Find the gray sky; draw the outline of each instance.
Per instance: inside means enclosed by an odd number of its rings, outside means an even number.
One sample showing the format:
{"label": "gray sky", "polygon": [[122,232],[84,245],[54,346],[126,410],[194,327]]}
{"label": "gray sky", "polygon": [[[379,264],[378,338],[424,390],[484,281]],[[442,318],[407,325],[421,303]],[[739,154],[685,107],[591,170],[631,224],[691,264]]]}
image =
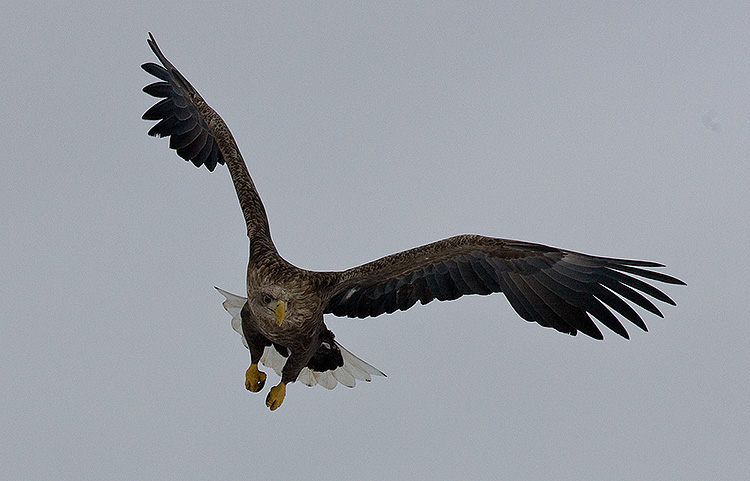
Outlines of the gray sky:
{"label": "gray sky", "polygon": [[[453,4],[314,2],[264,5],[163,2],[45,4],[11,0],[0,15],[0,144],[3,148],[0,183],[2,346],[0,353],[0,465],[7,479],[302,479],[477,479],[737,479],[749,470],[748,344],[750,159],[750,6],[745,2],[616,8],[579,4],[485,6]],[[153,79],[138,66],[155,59],[146,44],[147,31],[231,127],[268,211],[275,242],[287,260],[309,269],[341,269],[451,235],[467,232],[540,242],[593,254],[660,261],[690,285],[665,289],[679,306],[664,306],[665,319],[646,317],[649,334],[630,326],[630,342],[605,331],[605,341],[569,336],[520,320],[502,295],[469,297],[369,320],[327,319],[339,342],[389,375],[351,389],[290,386],[282,409],[269,413],[262,394],[245,392],[243,380],[248,358],[213,285],[242,293],[248,253],[242,218],[227,170],[195,169],[167,149],[168,141],[150,138],[141,115],[154,101],[140,90]]]}

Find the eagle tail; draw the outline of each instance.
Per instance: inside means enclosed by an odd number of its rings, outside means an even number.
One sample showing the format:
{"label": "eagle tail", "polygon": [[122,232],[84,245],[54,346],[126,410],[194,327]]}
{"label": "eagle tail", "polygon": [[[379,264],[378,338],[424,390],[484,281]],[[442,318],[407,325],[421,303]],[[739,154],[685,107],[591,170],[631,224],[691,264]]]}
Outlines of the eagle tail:
{"label": "eagle tail", "polygon": [[247,348],[249,348],[242,331],[241,310],[247,300],[247,298],[236,295],[223,290],[217,287],[214,288],[225,297],[225,301],[222,304],[225,309],[232,317],[231,324],[233,329],[241,336],[243,344]]}
{"label": "eagle tail", "polygon": [[[334,341],[343,359],[343,365],[333,370],[319,371],[304,366],[296,380],[308,386],[320,385],[330,390],[336,387],[339,383],[350,388],[354,387],[357,380],[370,382],[373,375],[386,376],[383,372],[353,354],[336,341]],[[272,345],[266,347],[260,362],[275,371],[280,377],[287,358],[282,355]]]}
{"label": "eagle tail", "polygon": [[[297,380],[308,386],[320,385],[328,389],[332,389],[339,383],[350,388],[355,386],[356,380],[371,381],[373,375],[386,377],[383,372],[353,354],[336,341],[334,339],[334,344],[341,354],[344,364],[333,370],[317,371],[305,366],[298,376]],[[232,317],[231,326],[241,336],[244,346],[249,348],[243,334],[240,312],[247,299],[243,297],[233,294],[216,287],[217,291],[224,296],[225,300],[222,305]],[[280,376],[287,359],[272,345],[266,347],[261,358],[261,363],[272,369]]]}

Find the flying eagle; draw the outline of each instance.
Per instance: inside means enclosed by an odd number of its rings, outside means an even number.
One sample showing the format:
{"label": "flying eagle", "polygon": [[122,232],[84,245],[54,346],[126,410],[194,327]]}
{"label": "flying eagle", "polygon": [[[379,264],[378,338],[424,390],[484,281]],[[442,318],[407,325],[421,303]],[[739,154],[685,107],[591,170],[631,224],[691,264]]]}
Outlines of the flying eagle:
{"label": "flying eagle", "polygon": [[574,336],[579,331],[598,340],[604,337],[590,316],[626,339],[629,335],[614,312],[646,331],[645,322],[627,301],[663,318],[660,310],[644,295],[675,306],[673,299],[641,278],[671,284],[685,284],[678,279],[650,269],[664,266],[653,262],[600,257],[533,243],[474,235],[459,235],[388,256],[347,270],[320,272],[301,269],[281,258],[272,241],[266,212],[235,141],[226,124],[164,55],[149,33],[148,44],[162,65],[146,62],[141,68],[160,80],[143,88],[143,92],[162,99],[142,115],[145,120],[160,121],[147,132],[152,136],[170,136],[169,147],[184,159],[213,171],[218,164],[227,164],[247,226],[249,249],[246,298],[218,290],[227,298],[223,305],[233,317],[233,325],[250,351],[250,365],[245,374],[245,387],[256,393],[263,388],[267,375],[258,369],[259,362],[276,370],[282,380],[267,393],[266,404],[273,411],[283,403],[287,384],[299,380],[308,385],[319,384],[332,389],[338,382],[351,387],[356,379],[365,380],[384,374],[344,349],[324,323],[324,314],[362,318],[408,309],[416,304],[457,299],[464,295],[502,292],[520,317]]}

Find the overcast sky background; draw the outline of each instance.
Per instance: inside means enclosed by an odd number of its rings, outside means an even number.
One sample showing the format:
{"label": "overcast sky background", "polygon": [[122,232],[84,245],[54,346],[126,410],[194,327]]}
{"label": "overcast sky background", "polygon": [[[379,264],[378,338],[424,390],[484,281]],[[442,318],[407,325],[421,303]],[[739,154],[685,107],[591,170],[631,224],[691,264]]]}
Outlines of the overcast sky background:
{"label": "overcast sky background", "polygon": [[[0,16],[0,146],[0,245],[0,346],[0,465],[5,479],[561,479],[739,479],[750,470],[749,328],[750,236],[750,5],[746,2],[659,2],[649,7],[520,2],[503,6],[433,2],[315,2],[223,5],[213,2],[31,2],[10,0]],[[211,173],[183,162],[162,139],[150,138],[141,115],[155,101],[140,90],[154,79],[138,67],[155,59],[145,41],[151,30],[165,53],[230,125],[266,206],[275,242],[284,258],[306,269],[342,269],[424,243],[465,232],[539,242],[593,254],[660,261],[689,286],[664,288],[679,306],[662,306],[666,319],[647,316],[648,334],[629,324],[630,342],[606,330],[604,342],[566,335],[520,320],[502,295],[469,297],[368,320],[326,319],[342,344],[389,375],[350,389],[291,385],[281,410],[268,412],[263,394],[248,393],[242,385],[248,357],[213,286],[243,293],[248,247],[241,214],[226,167]]]}

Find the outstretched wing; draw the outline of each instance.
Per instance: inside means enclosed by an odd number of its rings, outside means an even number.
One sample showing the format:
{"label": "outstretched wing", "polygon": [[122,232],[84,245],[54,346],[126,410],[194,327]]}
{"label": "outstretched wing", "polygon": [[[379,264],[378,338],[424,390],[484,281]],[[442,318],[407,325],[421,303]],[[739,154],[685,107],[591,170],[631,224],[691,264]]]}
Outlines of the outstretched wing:
{"label": "outstretched wing", "polygon": [[410,308],[418,301],[424,305],[433,300],[451,300],[467,294],[486,294],[503,292],[515,311],[524,319],[574,335],[579,331],[597,339],[604,338],[589,314],[616,333],[628,339],[628,333],[612,311],[616,312],[645,331],[646,326],[641,317],[624,299],[661,317],[661,312],[644,294],[668,304],[676,304],[667,295],[638,277],[671,284],[685,284],[676,278],[647,269],[664,266],[652,262],[598,257],[531,243],[471,235],[461,235],[402,252],[338,273],[338,281],[330,293],[324,312],[340,316],[363,318]]}
{"label": "outstretched wing", "polygon": [[163,66],[150,62],[142,65],[143,70],[163,81],[153,83],[143,88],[145,93],[162,99],[142,115],[143,120],[159,120],[149,131],[149,135],[161,137],[170,136],[170,148],[176,150],[179,156],[199,167],[204,164],[209,171],[213,171],[217,164],[224,164],[224,159],[215,138],[211,135],[209,127],[191,99],[191,95],[197,95],[196,91],[183,75],[169,62],[160,50],[151,33],[147,42]]}

